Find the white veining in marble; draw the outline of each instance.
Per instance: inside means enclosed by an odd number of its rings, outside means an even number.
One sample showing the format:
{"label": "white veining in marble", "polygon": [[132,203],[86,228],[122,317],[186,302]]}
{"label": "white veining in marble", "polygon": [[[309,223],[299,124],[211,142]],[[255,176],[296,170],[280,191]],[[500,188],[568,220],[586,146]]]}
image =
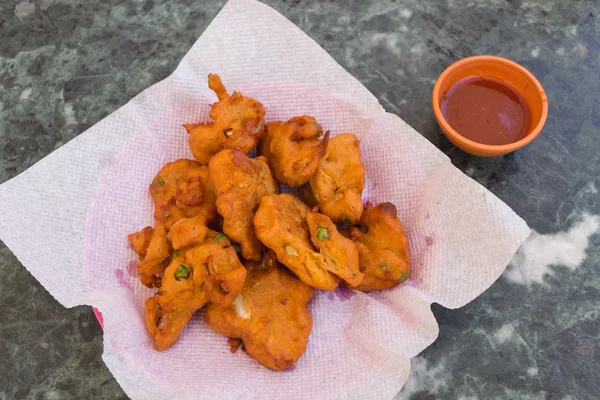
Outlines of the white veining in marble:
{"label": "white veining in marble", "polygon": [[14,9],[14,14],[17,18],[22,19],[27,16],[33,13],[36,9],[35,3],[33,3],[27,0],[26,0],[17,4]]}
{"label": "white veining in marble", "polygon": [[494,341],[500,344],[504,343],[512,339],[515,334],[515,331],[513,325],[509,323],[510,324],[505,324],[495,333],[493,337]]}
{"label": "white veining in marble", "polygon": [[416,357],[411,360],[411,373],[408,380],[405,384],[400,393],[396,396],[396,400],[409,399],[412,395],[421,391],[426,391],[431,394],[441,393],[448,387],[451,376],[446,373],[446,364],[443,359],[439,361],[434,365],[428,365],[427,360],[421,357]]}
{"label": "white veining in marble", "polygon": [[544,235],[534,231],[518,251],[503,276],[511,281],[523,284],[542,283],[545,275],[552,274],[551,266],[565,266],[571,269],[577,268],[585,258],[585,253],[589,243],[589,237],[595,233],[600,227],[600,217],[596,215],[582,214],[582,220],[566,232]]}

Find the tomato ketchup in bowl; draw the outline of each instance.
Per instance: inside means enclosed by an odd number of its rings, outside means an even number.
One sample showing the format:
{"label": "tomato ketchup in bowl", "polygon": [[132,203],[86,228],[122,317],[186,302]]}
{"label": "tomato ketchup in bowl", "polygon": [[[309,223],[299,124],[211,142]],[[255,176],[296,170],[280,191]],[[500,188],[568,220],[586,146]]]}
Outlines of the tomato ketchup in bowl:
{"label": "tomato ketchup in bowl", "polygon": [[475,56],[458,61],[443,72],[438,79],[434,88],[433,99],[433,109],[441,129],[451,142],[468,153],[481,156],[497,156],[511,152],[528,144],[541,132],[547,116],[547,98],[541,85],[533,75],[523,67],[509,60],[493,56]]}

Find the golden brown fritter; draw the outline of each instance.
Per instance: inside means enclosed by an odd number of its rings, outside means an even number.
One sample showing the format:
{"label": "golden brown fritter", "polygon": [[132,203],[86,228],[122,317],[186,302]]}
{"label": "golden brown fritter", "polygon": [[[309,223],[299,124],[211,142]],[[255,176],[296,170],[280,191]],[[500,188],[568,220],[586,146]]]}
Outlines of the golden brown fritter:
{"label": "golden brown fritter", "polygon": [[203,124],[189,124],[183,125],[189,134],[188,143],[195,159],[206,166],[212,156],[224,149],[239,149],[247,155],[264,136],[264,123],[265,109],[260,102],[236,92],[229,96],[219,76],[211,73],[208,77],[209,86],[217,95],[219,101],[211,105],[210,117],[215,121]]}
{"label": "golden brown fritter", "polygon": [[213,231],[209,231],[204,244],[190,249],[186,251],[186,255],[193,266],[202,266],[207,270],[208,274],[206,281],[205,291],[209,302],[227,306],[231,305],[233,301],[242,288],[246,277],[246,270],[240,262],[236,252],[225,235]]}
{"label": "golden brown fritter", "polygon": [[[175,343],[196,311],[207,305],[205,321],[214,331],[227,336],[232,353],[242,344],[250,356],[272,370],[284,370],[294,365],[305,352],[312,326],[308,305],[315,289],[334,290],[342,279],[346,287],[367,292],[393,287],[410,277],[410,257],[407,237],[394,205],[389,202],[363,208],[361,199],[365,184],[365,171],[357,138],[352,133],[343,133],[331,139],[313,117],[305,115],[264,125],[265,109],[261,103],[238,92],[229,95],[218,75],[209,74],[208,85],[219,100],[211,105],[210,122],[183,125],[189,134],[188,142],[195,160],[180,159],[164,165],[150,185],[156,225],[127,236],[139,259],[138,270],[142,284],[160,289],[146,303],[145,320],[156,349],[165,350]],[[295,188],[306,204],[291,194],[279,194],[279,182]],[[259,157],[250,158],[246,155],[260,142]],[[245,267],[239,260],[236,248],[246,260]],[[338,232],[339,224],[351,227]]]}
{"label": "golden brown fritter", "polygon": [[181,220],[175,224],[169,234],[169,238],[176,253],[185,249],[186,256],[192,264],[205,265],[209,273],[206,285],[206,289],[208,296],[208,301],[227,305],[231,303],[243,285],[246,272],[237,255],[229,239],[225,234],[211,230],[204,225],[201,218]]}
{"label": "golden brown fritter", "polygon": [[397,216],[396,207],[391,203],[386,202],[373,207],[369,202],[358,225],[341,232],[352,240],[358,245],[360,269],[365,275],[362,283],[357,286],[348,285],[350,288],[366,292],[376,290],[390,288],[407,280],[410,274],[410,259],[408,239],[403,226]]}
{"label": "golden brown fritter", "polygon": [[206,309],[205,320],[209,327],[221,334],[229,337],[242,339],[246,352],[261,364],[273,370],[284,370],[294,365],[305,352],[312,327],[312,319],[307,305],[314,293],[313,289],[296,278],[292,277],[287,271],[279,267],[275,261],[261,263],[260,267],[256,262],[247,264],[248,276],[242,290],[230,307],[226,307],[210,304]]}
{"label": "golden brown fritter", "polygon": [[180,250],[184,248],[193,246],[205,243],[210,234],[210,230],[202,217],[197,217],[193,218],[189,218],[181,219],[173,225],[168,235],[168,238],[174,250]]}
{"label": "golden brown fritter", "polygon": [[328,145],[329,137],[329,130],[325,134],[323,140],[319,140],[323,133],[322,128],[312,116],[300,116],[291,118],[288,122],[274,121],[267,124],[266,135],[260,146],[260,154],[266,157],[277,181],[293,187],[298,187],[306,183],[315,172],[321,158],[325,153]]}
{"label": "golden brown fritter", "polygon": [[273,177],[264,157],[259,157],[252,159],[242,152],[236,149],[232,150],[227,149],[220,152],[211,159],[209,165],[210,177],[215,186],[217,194],[217,199],[216,203],[218,211],[223,218],[223,232],[228,235],[231,240],[240,244],[244,259],[260,260],[261,256],[262,245],[254,231],[254,214],[263,196],[279,192],[279,186]]}
{"label": "golden brown fritter", "polygon": [[213,222],[218,216],[215,204],[216,198],[213,185],[209,177],[208,167],[192,160],[181,159],[166,164],[158,173],[150,186],[150,192],[155,206],[154,217],[157,222],[163,223],[168,231],[175,222],[182,218],[203,217],[207,224]]}
{"label": "golden brown fritter", "polygon": [[128,235],[128,239],[131,245],[136,252],[140,261],[144,259],[151,239],[154,232],[154,227],[148,226],[138,232]]}
{"label": "golden brown fritter", "polygon": [[148,245],[146,251],[145,257],[139,262],[137,267],[141,283],[148,287],[159,287],[166,266],[165,263],[170,255],[170,246],[168,242],[166,229],[162,223],[157,223],[154,229]]}
{"label": "golden brown fritter", "polygon": [[213,231],[205,227],[201,230],[201,218],[187,220],[183,219],[177,222],[169,234],[177,247],[171,256],[171,261],[164,273],[160,290],[151,298],[146,301],[146,324],[158,350],[164,350],[176,342],[181,332],[194,313],[207,302],[212,302],[226,307],[231,305],[236,296],[241,292],[246,276],[246,272],[230,242],[224,234]]}
{"label": "golden brown fritter", "polygon": [[255,231],[260,241],[267,247],[274,251],[279,261],[293,271],[304,283],[316,288],[326,290],[333,290],[338,285],[338,278],[327,270],[323,256],[316,252],[310,240],[310,234],[306,218],[310,210],[307,206],[294,196],[289,194],[282,194],[278,195],[271,195],[263,197],[254,218]]}
{"label": "golden brown fritter", "polygon": [[308,212],[306,218],[311,236],[311,241],[325,260],[326,269],[342,279],[352,286],[357,286],[362,282],[364,275],[359,269],[359,255],[357,247],[352,240],[346,238],[341,234],[328,216],[314,212]]}
{"label": "golden brown fritter", "polygon": [[330,217],[333,222],[337,224],[343,223],[348,226],[356,224],[360,219],[363,212],[363,206],[361,198],[365,183],[364,177],[366,169],[361,161],[359,143],[354,134],[348,133],[343,133],[330,139],[325,156],[321,159],[315,174],[311,177],[308,185],[313,197],[319,204],[320,212]]}
{"label": "golden brown fritter", "polygon": [[196,311],[202,307],[207,302],[207,295],[205,289],[205,281],[207,277],[207,269],[202,265],[193,265],[186,257],[184,252],[176,255],[165,271],[160,291],[146,301],[146,327],[153,339],[156,349],[161,351],[166,349],[176,342],[180,334]]}

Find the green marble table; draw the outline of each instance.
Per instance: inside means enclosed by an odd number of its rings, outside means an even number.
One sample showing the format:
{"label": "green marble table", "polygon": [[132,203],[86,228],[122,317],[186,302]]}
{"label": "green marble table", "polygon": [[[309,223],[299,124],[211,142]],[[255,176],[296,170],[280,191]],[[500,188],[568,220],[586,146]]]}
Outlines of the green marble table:
{"label": "green marble table", "polygon": [[[567,0],[266,0],[324,47],[336,60],[375,94],[385,109],[400,116],[452,159],[453,163],[505,201],[536,230],[503,275],[486,293],[465,307],[454,311],[432,306],[440,326],[439,340],[413,361],[413,373],[398,399],[600,399],[600,217],[600,100],[600,11],[598,2]],[[128,101],[143,89],[168,76],[222,6],[224,1],[179,0],[163,1],[3,0],[0,4],[0,183],[12,178]],[[126,398],[102,361],[102,331],[89,307],[63,308],[36,281],[4,245],[0,245],[0,399]],[[494,54],[510,58],[528,67],[544,85],[549,98],[549,117],[545,130],[531,145],[508,156],[489,159],[474,158],[454,148],[439,132],[430,107],[431,90],[438,75],[453,61],[475,54]]]}

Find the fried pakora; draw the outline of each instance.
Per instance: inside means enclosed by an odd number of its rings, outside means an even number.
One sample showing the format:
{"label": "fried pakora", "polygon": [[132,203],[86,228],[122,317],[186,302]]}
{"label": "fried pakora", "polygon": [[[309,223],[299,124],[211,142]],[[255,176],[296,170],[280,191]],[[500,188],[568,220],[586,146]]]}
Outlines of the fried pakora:
{"label": "fried pakora", "polygon": [[168,234],[168,238],[174,250],[180,250],[184,248],[204,243],[209,235],[210,230],[206,225],[204,219],[201,217],[196,217],[194,218],[189,218],[181,219],[173,225]]}
{"label": "fried pakora", "polygon": [[141,283],[148,287],[160,287],[162,278],[166,265],[165,263],[170,255],[170,246],[168,242],[167,234],[165,226],[161,223],[157,223],[154,229],[145,252],[144,258],[139,262],[137,267]]}
{"label": "fried pakora", "polygon": [[243,287],[246,276],[246,270],[240,262],[234,249],[225,235],[206,228],[200,229],[201,218],[183,219],[177,222],[169,234],[177,248],[171,255],[171,261],[164,273],[160,290],[151,298],[146,301],[146,324],[158,350],[164,350],[176,342],[181,332],[195,312],[208,301],[226,307],[230,306]]}
{"label": "fried pakora", "polygon": [[246,273],[245,269],[240,262],[236,252],[229,239],[225,234],[211,230],[204,225],[201,218],[178,220],[169,233],[169,238],[176,253],[185,249],[186,255],[192,264],[204,265],[209,274],[206,284],[206,288],[208,295],[208,301],[227,305],[231,303],[243,285]]}
{"label": "fried pakora", "polygon": [[162,351],[166,349],[177,341],[180,334],[196,311],[203,307],[207,300],[207,295],[205,289],[205,281],[208,273],[204,265],[192,265],[183,253],[178,254],[169,265],[162,280],[161,290],[152,297],[146,300],[146,308],[145,317],[147,330],[154,340],[155,349]]}
{"label": "fried pakora", "polygon": [[280,121],[274,121],[267,124],[265,137],[260,146],[260,154],[266,157],[277,181],[293,187],[298,187],[306,183],[316,171],[320,160],[326,152],[329,140],[329,131],[326,132],[322,140],[318,139],[323,135],[323,129],[312,116],[296,116],[286,122]]}
{"label": "fried pakora", "polygon": [[[312,329],[312,319],[307,304],[313,296],[315,290],[291,275],[273,260],[259,264],[251,262],[247,263],[248,274],[244,287],[231,306],[225,307],[214,304],[208,305],[205,314],[205,322],[216,332],[234,339],[241,339],[248,354],[263,365],[273,370],[284,370],[296,363],[306,350],[309,336]],[[240,344],[235,341],[231,346]],[[268,253],[265,258],[271,257]]]}
{"label": "fried pakora", "polygon": [[360,269],[365,275],[363,281],[357,286],[347,285],[352,289],[360,290],[365,292],[390,288],[407,280],[410,274],[410,259],[408,239],[404,228],[397,216],[397,208],[391,203],[386,202],[373,207],[369,202],[358,225],[341,232],[346,236],[353,240],[358,248]]}
{"label": "fried pakora", "polygon": [[355,135],[348,133],[343,133],[330,139],[325,155],[321,159],[314,175],[310,178],[308,186],[313,197],[319,205],[320,212],[330,217],[334,223],[348,226],[356,224],[360,219],[363,212],[362,193],[365,183],[365,168],[361,160],[359,143]]}
{"label": "fried pakora", "polygon": [[280,192],[278,184],[274,179],[265,158],[263,157],[250,158],[240,150],[234,149],[227,149],[216,154],[209,162],[210,179],[214,183],[217,195],[216,205],[219,213],[223,218],[223,231],[233,241],[240,244],[243,258],[253,260],[260,261],[263,246],[256,236],[253,223],[254,214],[263,196]]}
{"label": "fried pakora", "polygon": [[154,232],[154,227],[148,226],[138,232],[128,235],[128,239],[131,245],[136,252],[140,261],[144,259],[151,239]]}
{"label": "fried pakora", "polygon": [[[317,289],[334,290],[342,279],[345,287],[366,292],[390,288],[408,279],[410,274],[409,242],[395,206],[390,203],[363,206],[361,197],[365,186],[365,171],[358,140],[353,133],[344,133],[332,138],[312,116],[302,115],[283,121],[264,122],[265,109],[261,103],[238,92],[229,95],[218,74],[209,74],[208,85],[219,100],[211,105],[210,122],[185,124],[189,145],[195,160],[179,159],[163,166],[151,183],[149,190],[154,203],[155,227],[148,226],[127,236],[139,259],[138,271],[142,284],[159,289],[145,304],[145,322],[156,348],[161,351],[173,345],[196,311],[207,305],[204,321],[215,331],[226,336],[232,352],[242,345],[249,355],[268,368],[277,371],[292,367],[306,350],[313,323],[308,304]],[[296,188],[304,203],[292,194],[280,194],[279,183]],[[259,157],[251,158],[247,155],[258,145]]]}
{"label": "fried pakora", "polygon": [[193,160],[182,159],[166,164],[159,172],[153,180],[150,186],[150,192],[155,206],[154,217],[156,221],[164,224],[168,231],[177,220],[182,218],[203,217],[207,224],[213,222],[218,216],[215,204],[216,196],[212,182],[210,181],[208,168]]}
{"label": "fried pakora", "polygon": [[279,261],[290,269],[305,283],[312,287],[324,290],[332,290],[338,286],[338,278],[327,270],[323,256],[316,252],[310,240],[310,234],[306,218],[310,210],[307,206],[294,196],[289,194],[278,194],[263,197],[254,218],[254,223],[256,235],[263,244],[274,251]]}
{"label": "fried pakora", "polygon": [[225,235],[210,230],[205,240],[205,244],[186,250],[186,255],[194,266],[203,266],[206,270],[208,274],[206,281],[205,290],[207,294],[207,301],[225,306],[230,306],[242,288],[246,277],[246,270],[240,262],[236,252]]}
{"label": "fried pakora", "polygon": [[324,259],[325,263],[326,269],[342,279],[352,286],[360,285],[365,275],[359,269],[359,253],[357,248],[353,241],[343,236],[337,229],[335,225],[328,216],[314,212],[307,212],[306,219],[309,228],[312,242]]}
{"label": "fried pakora", "polygon": [[208,77],[209,88],[215,92],[219,101],[211,105],[210,116],[214,121],[202,124],[184,124],[185,128],[189,134],[188,142],[194,158],[201,163],[206,165],[212,156],[224,149],[239,149],[247,155],[265,135],[264,124],[265,109],[261,103],[249,97],[245,97],[240,92],[235,92],[230,96],[227,92],[219,76],[211,73]]}

